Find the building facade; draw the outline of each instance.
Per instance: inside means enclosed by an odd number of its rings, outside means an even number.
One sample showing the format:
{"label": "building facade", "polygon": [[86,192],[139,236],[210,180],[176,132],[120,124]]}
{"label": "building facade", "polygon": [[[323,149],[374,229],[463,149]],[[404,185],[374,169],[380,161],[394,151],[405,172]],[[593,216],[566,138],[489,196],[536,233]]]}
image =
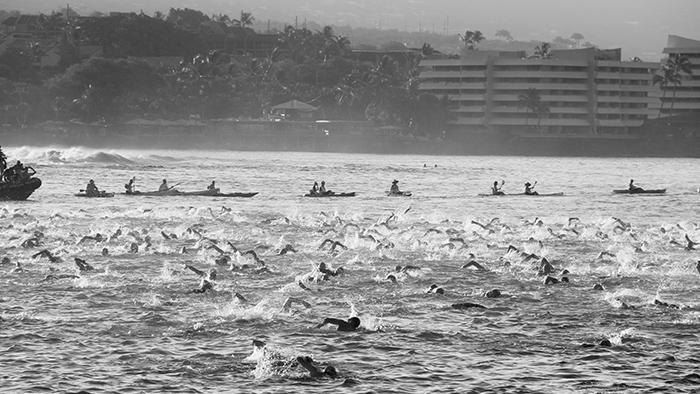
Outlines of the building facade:
{"label": "building facade", "polygon": [[[463,50],[459,59],[431,58],[422,60],[420,64],[421,90],[440,96],[449,96],[455,117],[449,124],[457,132],[497,132],[509,134],[567,135],[576,136],[631,136],[633,128],[640,127],[648,117],[658,114],[659,98],[648,93],[657,87],[652,86],[653,73],[660,67],[657,63],[634,61],[621,61],[621,50],[599,50],[595,48],[570,50],[554,50],[549,58],[522,58],[522,52]],[[520,98],[533,88],[537,90],[542,105],[549,109],[540,116],[525,106]]]}
{"label": "building facade", "polygon": [[659,98],[659,103],[664,103],[661,108],[662,116],[694,114],[700,114],[700,40],[695,40],[673,35],[669,35],[667,45],[662,52],[668,56],[662,60],[662,64],[665,64],[669,58],[673,58],[677,55],[685,56],[691,63],[692,74],[680,73],[680,83],[676,85],[670,84],[661,88],[660,90],[654,90],[651,94]]}

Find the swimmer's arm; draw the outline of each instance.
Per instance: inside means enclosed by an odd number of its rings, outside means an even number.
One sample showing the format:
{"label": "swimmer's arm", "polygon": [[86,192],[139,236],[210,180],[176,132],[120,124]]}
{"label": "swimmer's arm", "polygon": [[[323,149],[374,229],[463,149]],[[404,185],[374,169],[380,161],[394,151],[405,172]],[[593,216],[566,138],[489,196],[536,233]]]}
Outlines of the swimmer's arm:
{"label": "swimmer's arm", "polygon": [[283,303],[282,311],[286,311],[291,307],[293,303],[299,303],[303,305],[307,308],[311,308],[311,304],[303,300],[296,298],[292,297],[288,297],[284,304]]}
{"label": "swimmer's arm", "polygon": [[324,374],[317,369],[313,364],[308,361],[303,357],[297,357],[297,360],[300,365],[304,368],[308,370],[310,374],[310,377],[315,378],[323,376]]}
{"label": "swimmer's arm", "polygon": [[190,265],[186,264],[185,267],[185,269],[188,269],[200,276],[205,276],[205,273],[202,271]]}
{"label": "swimmer's arm", "polygon": [[316,327],[316,328],[320,328],[326,325],[327,324],[334,324],[340,326],[344,324],[347,324],[347,322],[339,319],[331,318],[325,318],[322,323],[318,324]]}

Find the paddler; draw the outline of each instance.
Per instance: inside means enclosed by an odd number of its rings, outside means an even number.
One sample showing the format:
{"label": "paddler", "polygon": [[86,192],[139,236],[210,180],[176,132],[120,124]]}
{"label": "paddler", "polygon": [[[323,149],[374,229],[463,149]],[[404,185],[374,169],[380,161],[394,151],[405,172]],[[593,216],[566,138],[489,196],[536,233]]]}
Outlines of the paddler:
{"label": "paddler", "polygon": [[85,191],[86,195],[90,197],[96,197],[100,195],[100,194],[99,190],[95,184],[94,180],[91,179],[87,185]]}
{"label": "paddler", "polygon": [[399,194],[401,193],[397,184],[398,184],[399,181],[397,180],[393,180],[392,185],[390,189],[390,193],[393,194]]}
{"label": "paddler", "polygon": [[165,179],[164,178],[159,188],[159,191],[163,192],[165,191],[169,191],[170,189],[169,185],[168,187],[167,180]]}
{"label": "paddler", "polygon": [[132,177],[126,185],[125,183],[126,194],[130,195],[133,194],[134,194],[134,187],[135,177]]}

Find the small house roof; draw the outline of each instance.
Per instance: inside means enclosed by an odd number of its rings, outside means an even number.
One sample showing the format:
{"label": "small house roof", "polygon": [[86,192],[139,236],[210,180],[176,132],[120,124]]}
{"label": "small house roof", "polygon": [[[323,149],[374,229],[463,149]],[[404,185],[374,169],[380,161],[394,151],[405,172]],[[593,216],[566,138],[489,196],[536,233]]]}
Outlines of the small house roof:
{"label": "small house roof", "polygon": [[309,104],[296,100],[292,100],[272,107],[272,109],[292,109],[302,111],[306,111],[308,112],[317,110],[317,108]]}

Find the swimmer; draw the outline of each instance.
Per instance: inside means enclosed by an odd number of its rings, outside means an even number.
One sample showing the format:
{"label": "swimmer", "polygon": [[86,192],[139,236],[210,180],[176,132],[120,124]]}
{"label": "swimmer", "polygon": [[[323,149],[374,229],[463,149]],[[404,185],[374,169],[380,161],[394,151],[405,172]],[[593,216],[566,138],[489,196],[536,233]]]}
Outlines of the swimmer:
{"label": "swimmer", "polygon": [[253,259],[256,263],[260,265],[265,266],[265,265],[264,261],[259,258],[257,254],[254,250],[249,250],[240,254],[242,255],[240,256],[251,255]]}
{"label": "swimmer", "polygon": [[439,287],[435,284],[432,284],[429,289],[427,289],[426,293],[443,294],[445,293],[444,289]]}
{"label": "swimmer", "polygon": [[207,273],[196,268],[190,265],[186,264],[184,269],[188,269],[200,276],[201,280],[199,288],[192,291],[194,293],[205,293],[206,291],[213,290],[214,286],[212,282],[216,280],[217,275],[217,271],[213,268]]}
{"label": "swimmer", "polygon": [[48,274],[50,275],[46,275],[44,279],[40,281],[41,283],[55,280],[66,279],[76,279],[80,278],[79,276],[70,274],[52,275]]}
{"label": "swimmer", "polygon": [[690,239],[687,234],[685,234],[685,238],[687,242],[686,248],[684,249],[689,251],[691,250],[695,250],[695,246],[698,244]]}
{"label": "swimmer", "polygon": [[332,318],[325,318],[322,323],[318,324],[315,328],[320,328],[328,324],[338,325],[337,331],[354,331],[360,326],[361,322],[358,317],[351,317],[348,321]]}
{"label": "swimmer", "polygon": [[297,283],[301,289],[302,289],[306,291],[313,291],[310,288],[305,285],[300,281],[297,282]]}
{"label": "swimmer", "polygon": [[548,275],[554,272],[554,267],[550,264],[546,258],[542,258],[540,262],[540,269],[539,267],[538,275]]}
{"label": "swimmer", "polygon": [[411,265],[403,266],[397,265],[395,268],[395,272],[400,273],[405,273],[409,271],[416,271],[421,269],[420,267]]}
{"label": "swimmer", "polygon": [[566,277],[562,277],[561,280],[555,278],[550,276],[547,276],[544,282],[545,285],[555,284],[564,283],[569,283],[569,279]]}
{"label": "swimmer", "polygon": [[85,272],[94,270],[94,267],[93,267],[88,263],[84,260],[76,257],[74,260],[80,272]]}
{"label": "swimmer", "polygon": [[41,241],[38,237],[34,237],[26,240],[22,242],[21,246],[24,248],[33,248],[41,245]]}
{"label": "swimmer", "polygon": [[331,244],[330,252],[334,252],[338,246],[345,250],[349,249],[347,247],[338,241],[334,241],[330,239],[325,239],[321,244],[318,249],[320,250],[324,248],[326,244]]}
{"label": "swimmer", "polygon": [[279,255],[284,255],[291,252],[296,253],[297,253],[297,251],[291,244],[287,244],[284,248],[280,250]]}
{"label": "swimmer", "polygon": [[337,276],[343,273],[344,269],[341,267],[335,270],[328,269],[325,263],[321,262],[318,267],[318,271],[324,274],[325,275],[324,280],[327,280],[329,276]]}
{"label": "swimmer", "polygon": [[314,361],[308,356],[304,357],[300,356],[301,357],[297,357],[297,362],[304,368],[309,371],[309,377],[314,378],[328,377],[335,378],[338,374],[337,370],[331,365],[326,366],[323,371],[319,371],[317,367],[313,363]]}
{"label": "swimmer", "polygon": [[84,242],[92,240],[93,241],[97,242],[101,242],[105,240],[103,236],[99,233],[98,233],[94,236],[85,236],[77,243],[80,244]]}
{"label": "swimmer", "polygon": [[50,251],[45,249],[33,255],[32,254],[32,258],[38,259],[36,258],[44,257],[48,258],[51,263],[60,263],[61,259],[53,255]]}
{"label": "swimmer", "polygon": [[21,266],[19,261],[18,261],[15,263],[15,267],[8,273],[12,274],[16,274],[25,273],[28,272],[23,268]]}
{"label": "swimmer", "polygon": [[461,303],[456,303],[451,305],[451,308],[456,309],[462,310],[472,308],[477,308],[488,309],[484,306],[479,304],[468,302],[465,302]]}
{"label": "swimmer", "polygon": [[606,251],[601,251],[597,256],[595,259],[595,261],[603,260],[606,257],[615,258],[617,257],[616,254]]}
{"label": "swimmer", "polygon": [[484,294],[484,297],[489,298],[499,298],[502,294],[500,290],[496,289],[492,289]]}
{"label": "swimmer", "polygon": [[463,269],[472,268],[472,267],[480,271],[487,271],[487,269],[485,267],[473,260],[470,261],[460,267]]}
{"label": "swimmer", "polygon": [[675,309],[679,309],[679,306],[675,304],[670,304],[666,302],[661,301],[655,298],[654,303],[657,307],[663,307]]}
{"label": "swimmer", "polygon": [[305,301],[295,297],[288,297],[285,301],[283,305],[281,310],[284,312],[289,312],[289,311],[294,303],[302,304],[305,308],[312,308],[311,304]]}

